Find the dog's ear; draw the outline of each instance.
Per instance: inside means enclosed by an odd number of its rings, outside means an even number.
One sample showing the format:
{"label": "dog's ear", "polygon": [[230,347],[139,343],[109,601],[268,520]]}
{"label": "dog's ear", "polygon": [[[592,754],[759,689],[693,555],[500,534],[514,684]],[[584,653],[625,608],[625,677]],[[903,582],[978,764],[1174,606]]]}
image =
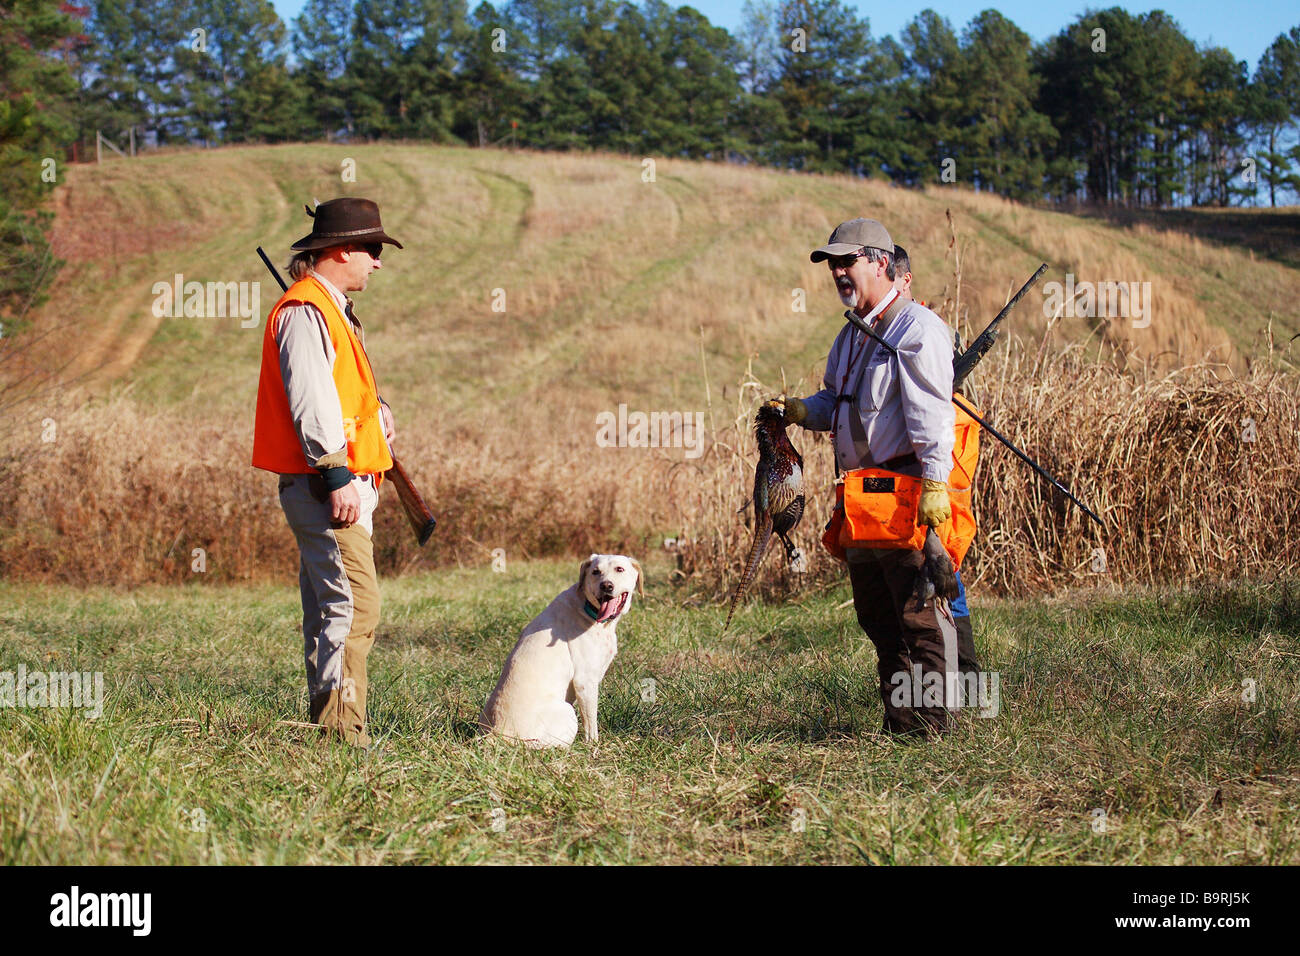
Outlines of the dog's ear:
{"label": "dog's ear", "polygon": [[577,585],[580,592],[583,587],[585,578],[592,563],[599,555],[593,554],[581,564],[578,577]]}
{"label": "dog's ear", "polygon": [[645,596],[643,579],[644,577],[640,563],[634,558],[629,557],[629,561],[637,572],[637,588],[639,596],[643,597]]}

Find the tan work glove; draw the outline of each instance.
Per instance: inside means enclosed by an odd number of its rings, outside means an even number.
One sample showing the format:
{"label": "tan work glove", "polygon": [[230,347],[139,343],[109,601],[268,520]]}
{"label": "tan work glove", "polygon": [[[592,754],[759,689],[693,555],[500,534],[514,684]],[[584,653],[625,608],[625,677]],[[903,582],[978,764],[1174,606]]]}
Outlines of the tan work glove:
{"label": "tan work glove", "polygon": [[936,528],[951,519],[951,507],[946,483],[930,479],[922,479],[922,489],[918,511],[918,523]]}
{"label": "tan work glove", "polygon": [[783,413],[786,421],[791,424],[802,424],[807,415],[807,408],[803,401],[797,398],[786,398],[782,399],[773,399],[773,403],[783,403]]}

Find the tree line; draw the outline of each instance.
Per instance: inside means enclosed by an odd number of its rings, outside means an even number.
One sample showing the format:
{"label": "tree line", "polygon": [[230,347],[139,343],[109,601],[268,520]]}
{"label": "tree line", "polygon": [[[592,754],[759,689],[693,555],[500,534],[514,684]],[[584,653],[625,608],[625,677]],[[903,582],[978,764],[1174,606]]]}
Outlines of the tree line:
{"label": "tree line", "polygon": [[[498,7],[464,0],[310,0],[289,26],[266,0],[100,0],[81,6],[55,0],[4,0],[0,12],[0,209],[6,246],[16,239],[40,254],[41,160],[92,156],[98,132],[121,143],[129,130],[148,145],[392,139],[703,158],[807,171],[883,177],[908,186],[955,181],[1020,200],[1155,207],[1286,203],[1300,191],[1300,25],[1280,34],[1253,69],[1222,47],[1198,45],[1164,12],[1133,15],[1118,7],[1085,13],[1040,44],[995,10],[986,10],[960,29],[932,10],[922,11],[895,37],[874,38],[868,20],[840,0],[748,0],[735,34],[712,24],[695,9],[655,0],[509,0]],[[0,277],[0,310],[11,307],[20,264]]]}

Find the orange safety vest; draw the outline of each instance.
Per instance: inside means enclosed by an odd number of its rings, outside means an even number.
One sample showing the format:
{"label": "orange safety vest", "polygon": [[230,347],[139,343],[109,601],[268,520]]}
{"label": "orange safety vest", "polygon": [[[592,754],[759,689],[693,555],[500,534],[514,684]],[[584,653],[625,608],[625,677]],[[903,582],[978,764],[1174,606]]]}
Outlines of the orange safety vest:
{"label": "orange safety vest", "polygon": [[332,370],[342,412],[347,451],[347,466],[354,475],[375,474],[379,483],[393,464],[384,433],[374,375],[362,344],[329,291],[316,279],[309,275],[291,285],[274,306],[266,322],[257,402],[252,462],[255,467],[282,474],[311,474],[317,472],[307,461],[289,409],[281,371],[276,335],[280,311],[287,305],[309,304],[321,311],[336,356]]}
{"label": "orange safety vest", "polygon": [[[921,479],[878,468],[850,471],[836,488],[836,506],[822,542],[833,555],[844,560],[846,547],[865,547],[922,550],[927,527],[916,523],[922,484]],[[979,452],[979,424],[954,403],[955,419],[954,466],[947,481],[952,517],[936,529],[955,566],[959,567],[973,540],[977,529],[972,510],[972,483]]]}

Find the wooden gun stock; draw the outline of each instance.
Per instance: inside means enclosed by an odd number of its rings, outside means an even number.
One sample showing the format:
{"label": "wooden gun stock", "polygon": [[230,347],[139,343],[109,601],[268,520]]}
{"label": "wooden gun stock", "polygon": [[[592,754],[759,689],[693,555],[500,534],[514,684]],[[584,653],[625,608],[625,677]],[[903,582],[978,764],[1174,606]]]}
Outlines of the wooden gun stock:
{"label": "wooden gun stock", "polygon": [[386,472],[386,477],[392,481],[419,545],[424,546],[435,529],[436,520],[399,461],[394,456],[392,469]]}

